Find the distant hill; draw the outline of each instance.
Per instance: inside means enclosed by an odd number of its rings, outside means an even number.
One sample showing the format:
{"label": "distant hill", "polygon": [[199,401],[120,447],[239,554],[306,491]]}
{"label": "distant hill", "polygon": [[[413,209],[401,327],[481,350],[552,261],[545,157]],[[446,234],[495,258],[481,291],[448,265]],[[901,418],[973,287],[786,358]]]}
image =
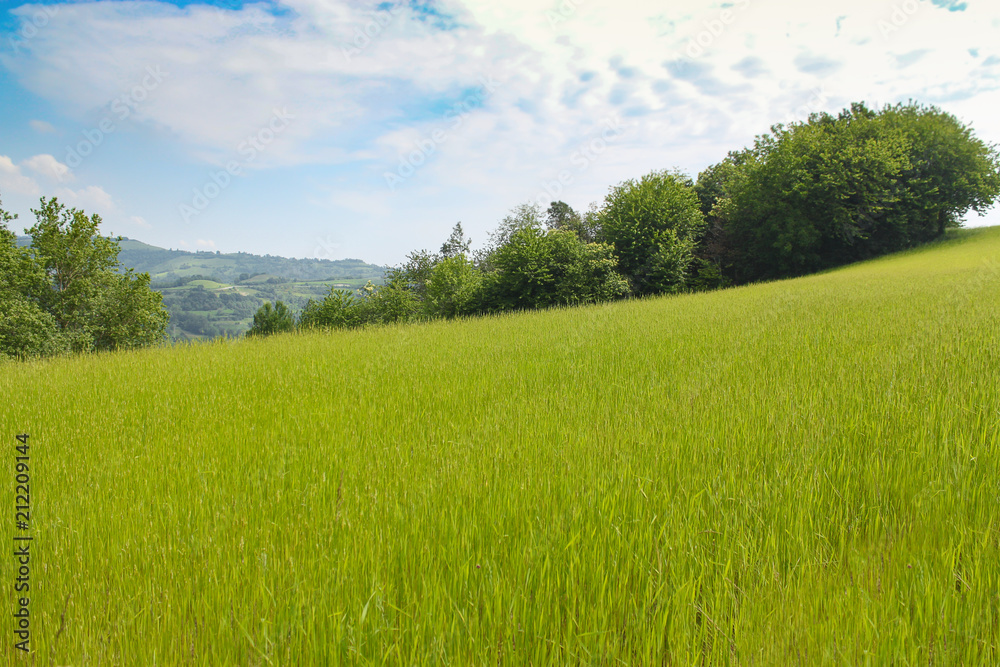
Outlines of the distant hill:
{"label": "distant hill", "polygon": [[357,259],[330,260],[316,259],[298,259],[267,255],[263,256],[247,253],[192,252],[179,250],[168,250],[130,239],[125,239],[120,242],[122,250],[119,256],[121,263],[140,272],[149,272],[154,283],[164,283],[194,275],[208,276],[224,283],[235,283],[255,275],[265,274],[295,281],[332,280],[345,278],[366,279],[380,279],[386,267],[369,264]]}
{"label": "distant hill", "polygon": [[[154,284],[170,284],[189,277],[197,275],[215,279],[219,282],[233,284],[257,275],[265,274],[290,281],[322,281],[344,279],[381,279],[386,267],[367,263],[358,259],[329,260],[319,259],[298,259],[267,255],[263,256],[243,252],[222,254],[217,252],[170,250],[151,245],[125,237],[120,243],[121,251],[119,259],[123,265],[139,272],[148,272]],[[22,236],[18,238],[19,245],[29,245],[30,237]]]}
{"label": "distant hill", "polygon": [[[354,259],[335,260],[299,259],[239,253],[194,252],[164,249],[124,237],[120,244],[119,260],[123,266],[151,274],[153,289],[163,294],[163,302],[171,316],[169,335],[174,340],[194,339],[241,335],[249,328],[254,312],[265,302],[281,300],[297,312],[311,299],[320,300],[333,288],[357,289],[369,281],[380,283],[386,268]],[[17,243],[24,246],[30,244],[30,236],[20,236]]]}

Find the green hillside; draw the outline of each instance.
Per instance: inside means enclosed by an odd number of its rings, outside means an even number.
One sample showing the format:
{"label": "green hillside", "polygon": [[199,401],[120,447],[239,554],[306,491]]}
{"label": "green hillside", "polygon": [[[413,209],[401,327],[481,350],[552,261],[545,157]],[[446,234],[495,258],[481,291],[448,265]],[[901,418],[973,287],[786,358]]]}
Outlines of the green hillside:
{"label": "green hillside", "polygon": [[[299,259],[238,253],[229,254],[168,250],[126,238],[120,241],[119,262],[125,267],[150,274],[153,288],[162,294],[171,318],[168,334],[173,341],[241,335],[248,330],[257,309],[266,302],[280,300],[299,311],[310,299],[321,300],[332,287],[354,289],[361,287],[369,280],[377,284],[381,281],[386,268],[352,259],[337,260]],[[17,244],[24,246],[31,244],[29,236],[20,236]],[[192,295],[187,292],[200,288],[200,293]]]}
{"label": "green hillside", "polygon": [[224,283],[235,283],[245,279],[242,275],[252,276],[266,274],[292,281],[328,281],[342,278],[369,279],[381,278],[385,267],[372,265],[356,259],[333,260],[287,258],[267,255],[263,256],[246,253],[216,253],[204,251],[196,252],[164,249],[126,238],[120,244],[122,250],[119,258],[123,265],[141,272],[149,273],[154,283],[167,283],[195,275],[209,276]]}
{"label": "green hillside", "polygon": [[[15,433],[30,432],[32,637],[39,664],[562,665],[996,664],[1000,659],[1000,460],[1000,228],[959,232],[923,249],[804,278],[700,294],[467,320],[201,344],[0,365],[0,417],[9,443],[8,480],[15,479]],[[16,524],[8,519],[2,536],[11,546]]]}

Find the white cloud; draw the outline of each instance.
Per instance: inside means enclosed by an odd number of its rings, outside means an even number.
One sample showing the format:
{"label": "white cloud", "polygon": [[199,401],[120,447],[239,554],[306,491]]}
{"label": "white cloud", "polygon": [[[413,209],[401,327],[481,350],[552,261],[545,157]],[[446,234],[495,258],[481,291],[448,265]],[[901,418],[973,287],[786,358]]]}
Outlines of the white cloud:
{"label": "white cloud", "polygon": [[146,221],[143,217],[139,216],[132,216],[127,219],[133,225],[145,229],[151,229],[152,225]]}
{"label": "white cloud", "polygon": [[73,176],[68,166],[59,162],[56,158],[48,154],[39,154],[23,162],[23,165],[34,172],[54,181],[60,182],[73,180]]}
{"label": "white cloud", "polygon": [[99,186],[89,186],[76,190],[64,187],[56,190],[55,195],[61,202],[73,208],[81,209],[89,215],[96,214],[106,218],[117,213],[118,209],[111,195]]}
{"label": "white cloud", "polygon": [[[670,9],[658,1],[641,0],[609,6],[596,3],[474,0],[444,2],[437,7],[461,27],[444,31],[411,7],[392,14],[347,1],[286,0],[289,14],[277,18],[259,4],[231,12],[195,4],[181,9],[163,2],[66,4],[46,29],[23,47],[33,57],[7,63],[28,87],[68,109],[87,109],[93,118],[109,117],[116,123],[150,123],[175,133],[195,156],[219,164],[237,158],[266,129],[274,109],[287,109],[296,119],[258,153],[252,166],[395,159],[411,140],[441,120],[440,113],[486,75],[506,82],[475,114],[497,113],[487,141],[499,151],[511,146],[552,159],[595,118],[623,112],[646,120],[631,141],[650,150],[664,149],[663,127],[679,128],[667,137],[680,140],[746,138],[802,106],[822,80],[831,91],[829,107],[862,98],[894,100],[923,94],[942,98],[997,85],[986,81],[969,82],[974,64],[946,56],[965,43],[991,43],[987,21],[972,22],[974,11],[949,12],[915,0],[918,10],[893,19],[893,8],[860,1],[782,8],[737,0],[727,10],[705,0]],[[898,68],[917,50],[929,50],[918,67]],[[879,21],[900,23],[884,35]],[[664,63],[686,63],[685,73]],[[998,11],[978,9],[994,18]]]}
{"label": "white cloud", "polygon": [[29,126],[37,132],[44,134],[49,134],[56,133],[56,128],[51,124],[45,121],[39,120],[31,120],[29,122]]}
{"label": "white cloud", "polygon": [[216,245],[214,241],[210,240],[198,239],[195,243],[196,247],[202,248],[215,249]]}
{"label": "white cloud", "polygon": [[23,174],[19,166],[15,165],[9,157],[0,155],[0,195],[8,191],[18,194],[27,195],[38,195],[41,191],[37,183],[31,178]]}
{"label": "white cloud", "polygon": [[[512,205],[540,194],[565,170],[574,177],[560,196],[579,208],[603,196],[609,186],[656,168],[678,167],[693,173],[748,143],[772,125],[863,100],[876,105],[912,99],[956,109],[988,142],[1000,141],[1000,121],[994,122],[1000,77],[991,66],[1000,5],[981,1],[954,13],[924,0],[902,3],[857,0],[823,3],[630,0],[614,4],[579,0],[442,0],[434,5],[437,16],[408,7],[392,15],[355,0],[282,0],[288,11],[276,17],[263,2],[228,11],[193,3],[181,9],[165,2],[93,2],[64,4],[42,32],[22,45],[20,57],[0,56],[22,85],[92,129],[103,121],[168,134],[195,159],[220,166],[233,159],[251,169],[309,164],[349,166],[350,176],[329,178],[317,185],[319,203],[396,244],[427,245],[425,233],[444,220],[466,219],[459,206],[477,206],[469,229],[479,237]],[[394,193],[384,179],[437,132],[446,133]],[[600,134],[603,121],[619,117],[625,129],[600,151],[587,155],[584,148]],[[481,85],[483,77],[498,82],[457,121],[453,108]],[[277,108],[295,116],[280,134],[267,127]],[[14,175],[0,163],[0,186]]]}

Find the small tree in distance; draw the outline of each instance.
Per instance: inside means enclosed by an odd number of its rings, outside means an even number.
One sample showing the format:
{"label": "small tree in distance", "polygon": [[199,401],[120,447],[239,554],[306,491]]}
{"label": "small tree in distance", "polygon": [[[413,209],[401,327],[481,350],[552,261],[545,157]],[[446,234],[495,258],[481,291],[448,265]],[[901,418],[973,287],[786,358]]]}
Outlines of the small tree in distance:
{"label": "small tree in distance", "polygon": [[275,302],[273,306],[270,302],[263,304],[254,315],[253,323],[246,336],[264,336],[291,331],[295,328],[295,322],[292,312],[281,300]]}

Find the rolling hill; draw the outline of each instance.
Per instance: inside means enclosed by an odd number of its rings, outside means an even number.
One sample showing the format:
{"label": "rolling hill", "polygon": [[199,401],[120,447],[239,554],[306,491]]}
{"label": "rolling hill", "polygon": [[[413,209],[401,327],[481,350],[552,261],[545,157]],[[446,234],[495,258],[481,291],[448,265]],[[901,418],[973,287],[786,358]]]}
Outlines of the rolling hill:
{"label": "rolling hill", "polygon": [[[13,448],[15,433],[30,433],[32,625],[38,660],[45,664],[538,664],[995,664],[1000,658],[1000,486],[1000,228],[956,232],[934,246],[803,278],[707,293],[502,316],[325,333],[315,332],[0,365],[0,418]],[[11,545],[16,524],[6,521],[1,535]],[[7,457],[8,479],[15,478],[14,454]]]}
{"label": "rolling hill", "polygon": [[[301,309],[309,299],[322,299],[332,287],[354,289],[362,286],[369,280],[377,284],[381,282],[386,267],[369,264],[355,259],[332,260],[287,258],[267,255],[263,256],[246,253],[193,252],[160,248],[125,237],[120,243],[119,261],[125,267],[150,274],[153,289],[163,294],[165,305],[171,316],[168,334],[172,340],[189,340],[240,335],[248,330],[254,313],[265,302],[282,300],[295,310]],[[30,242],[30,236],[19,236],[18,243],[26,247]]]}

